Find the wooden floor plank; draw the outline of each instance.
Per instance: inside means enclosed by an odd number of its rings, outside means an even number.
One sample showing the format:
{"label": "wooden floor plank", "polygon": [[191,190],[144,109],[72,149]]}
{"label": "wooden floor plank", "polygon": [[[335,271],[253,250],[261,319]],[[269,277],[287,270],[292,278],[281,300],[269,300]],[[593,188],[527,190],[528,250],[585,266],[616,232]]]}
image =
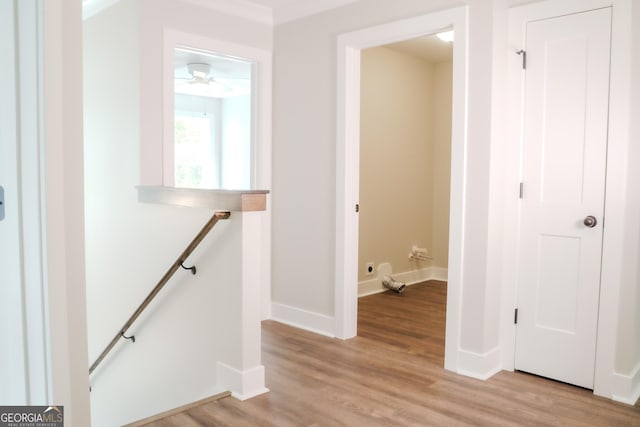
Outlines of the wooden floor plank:
{"label": "wooden floor plank", "polygon": [[205,404],[146,425],[163,427],[238,426],[460,426],[583,426],[640,427],[640,405],[628,406],[595,396],[588,390],[518,372],[500,372],[486,382],[454,374],[443,369],[444,355],[446,282],[429,282],[408,287],[403,294],[383,293],[359,299],[358,337],[345,341],[328,338],[271,321],[263,322],[263,362],[266,368],[266,383],[271,392],[243,402],[228,398]]}

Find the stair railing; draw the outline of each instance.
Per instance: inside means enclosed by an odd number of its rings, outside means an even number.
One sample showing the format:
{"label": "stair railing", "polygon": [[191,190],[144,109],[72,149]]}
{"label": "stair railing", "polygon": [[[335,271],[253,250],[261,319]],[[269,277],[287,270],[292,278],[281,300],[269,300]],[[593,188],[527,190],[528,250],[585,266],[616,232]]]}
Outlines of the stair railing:
{"label": "stair railing", "polygon": [[216,211],[209,221],[205,225],[167,271],[157,284],[126,322],[102,352],[89,369],[90,376],[121,338],[135,342],[135,336],[126,336],[125,333],[153,300],[164,286],[171,278],[179,268],[190,270],[195,276],[196,272],[196,266],[185,267],[184,262],[219,220],[228,219],[231,213],[227,211]]}

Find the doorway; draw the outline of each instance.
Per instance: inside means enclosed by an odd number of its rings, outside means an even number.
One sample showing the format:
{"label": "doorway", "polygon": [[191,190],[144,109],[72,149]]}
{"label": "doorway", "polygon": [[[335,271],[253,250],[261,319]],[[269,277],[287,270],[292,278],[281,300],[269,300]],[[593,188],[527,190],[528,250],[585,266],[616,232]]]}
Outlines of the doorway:
{"label": "doorway", "polygon": [[409,285],[429,280],[447,281],[449,231],[451,126],[451,99],[453,42],[442,38],[453,34],[450,30],[440,33],[363,50],[361,54],[361,77],[359,233],[358,292],[359,297],[385,290],[381,283],[386,275]]}
{"label": "doorway", "polygon": [[357,335],[357,321],[358,245],[360,106],[360,70],[362,49],[405,40],[436,33],[446,28],[452,28],[459,39],[455,44],[453,55],[453,66],[451,158],[451,190],[448,265],[448,279],[445,357],[445,368],[456,371],[457,367],[462,269],[463,230],[465,201],[464,196],[465,177],[467,78],[466,31],[467,13],[465,6],[346,34],[338,38],[338,83],[336,169],[336,247],[335,310],[335,336],[345,339]]}
{"label": "doorway", "polygon": [[[361,52],[360,183],[358,305],[358,335],[385,341],[393,334],[393,341],[417,349],[442,367],[444,356],[446,290],[449,234],[452,58],[453,47],[451,30],[436,34],[366,49]],[[383,284],[392,279],[395,291],[374,295],[386,290]]]}

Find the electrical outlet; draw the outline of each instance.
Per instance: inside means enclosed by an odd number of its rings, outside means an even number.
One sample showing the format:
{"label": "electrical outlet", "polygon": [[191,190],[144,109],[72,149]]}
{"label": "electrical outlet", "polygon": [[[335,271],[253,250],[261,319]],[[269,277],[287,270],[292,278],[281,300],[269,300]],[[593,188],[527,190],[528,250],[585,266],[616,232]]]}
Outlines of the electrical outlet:
{"label": "electrical outlet", "polygon": [[368,275],[373,275],[374,273],[374,263],[372,262],[367,262],[365,268],[367,276]]}

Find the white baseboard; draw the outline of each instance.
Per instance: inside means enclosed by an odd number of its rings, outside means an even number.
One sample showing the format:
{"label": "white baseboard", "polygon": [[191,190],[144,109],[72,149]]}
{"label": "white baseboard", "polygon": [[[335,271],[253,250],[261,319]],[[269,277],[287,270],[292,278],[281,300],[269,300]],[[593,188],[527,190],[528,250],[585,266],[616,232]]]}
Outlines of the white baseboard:
{"label": "white baseboard", "polygon": [[321,314],[278,303],[272,303],[271,316],[272,320],[312,332],[329,337],[335,337],[334,329],[335,325],[335,321],[333,317],[328,316]]}
{"label": "white baseboard", "polygon": [[217,362],[217,381],[219,386],[223,389],[230,391],[233,397],[240,400],[245,400],[270,391],[265,386],[265,375],[264,366],[261,365],[247,370],[241,371],[234,368],[221,362]]}
{"label": "white baseboard", "polygon": [[458,350],[458,356],[457,373],[470,377],[482,380],[486,380],[502,370],[501,368],[500,347],[497,347],[483,354],[462,350]]}
{"label": "white baseboard", "polygon": [[[446,268],[436,267],[429,267],[418,270],[415,270],[397,274],[393,273],[393,278],[408,285],[411,285],[430,280],[447,281],[448,279],[448,271]],[[361,297],[386,291],[387,289],[382,286],[382,278],[376,277],[373,279],[359,282],[358,287],[358,297]]]}
{"label": "white baseboard", "polygon": [[633,371],[628,375],[614,373],[614,378],[611,398],[615,401],[631,405],[635,405],[640,397],[640,363],[638,363]]}

